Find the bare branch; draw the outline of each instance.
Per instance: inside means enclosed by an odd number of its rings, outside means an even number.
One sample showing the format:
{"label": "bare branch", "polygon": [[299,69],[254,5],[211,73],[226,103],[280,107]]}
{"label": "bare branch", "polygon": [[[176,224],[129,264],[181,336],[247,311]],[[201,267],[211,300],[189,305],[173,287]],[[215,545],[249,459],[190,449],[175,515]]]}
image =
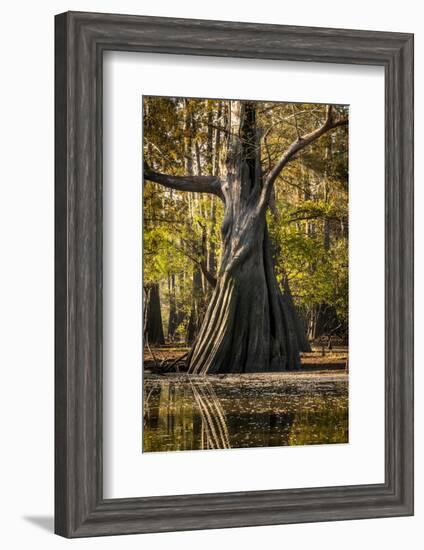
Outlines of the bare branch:
{"label": "bare branch", "polygon": [[262,194],[261,204],[264,205],[268,201],[272,185],[282,170],[291,159],[300,151],[312,143],[327,132],[338,127],[348,124],[348,119],[343,119],[336,121],[333,118],[333,110],[331,105],[327,107],[326,120],[320,127],[294,141],[285,152],[280,159],[269,173],[264,183]]}
{"label": "bare branch", "polygon": [[207,269],[206,263],[203,259],[198,263],[203,274],[205,278],[212,288],[215,288],[217,283],[217,279],[212,273],[212,272]]}
{"label": "bare branch", "polygon": [[294,117],[296,132],[298,141],[300,139],[301,139],[296,113],[295,107],[293,103],[292,105],[292,112]]}
{"label": "bare branch", "polygon": [[199,257],[199,252],[194,249],[194,243],[188,240],[181,237],[182,242],[186,245],[186,248],[178,246],[176,243],[169,239],[169,243],[177,250],[192,261],[195,264],[199,267],[205,278],[212,288],[215,288],[217,283],[217,279],[213,273],[208,269],[204,257]]}
{"label": "bare branch", "polygon": [[168,188],[189,192],[208,193],[213,194],[223,199],[223,195],[221,189],[221,181],[219,177],[215,176],[178,176],[157,172],[144,165],[144,179],[160,184]]}

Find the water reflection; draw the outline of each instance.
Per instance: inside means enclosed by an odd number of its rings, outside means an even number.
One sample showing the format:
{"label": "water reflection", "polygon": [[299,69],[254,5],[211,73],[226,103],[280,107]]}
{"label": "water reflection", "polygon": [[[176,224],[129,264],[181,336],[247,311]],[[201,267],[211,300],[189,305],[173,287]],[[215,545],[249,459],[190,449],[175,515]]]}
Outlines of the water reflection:
{"label": "water reflection", "polygon": [[144,381],[144,415],[143,448],[144,452],[205,449],[216,449],[333,443],[346,443],[348,439],[348,402],[347,379],[346,375],[338,375],[318,377],[305,375],[268,375],[248,378],[234,377],[207,379],[188,377],[153,378]]}

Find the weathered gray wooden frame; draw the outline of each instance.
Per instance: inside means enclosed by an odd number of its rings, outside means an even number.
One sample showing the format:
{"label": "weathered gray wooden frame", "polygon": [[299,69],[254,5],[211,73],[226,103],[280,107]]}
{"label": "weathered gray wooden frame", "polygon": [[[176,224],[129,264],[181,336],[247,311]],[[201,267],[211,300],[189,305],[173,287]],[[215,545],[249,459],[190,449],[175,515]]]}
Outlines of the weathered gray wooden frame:
{"label": "weathered gray wooden frame", "polygon": [[[55,361],[55,530],[60,536],[75,537],[245,526],[413,515],[413,34],[280,26],[272,25],[69,12],[56,16],[55,61],[56,80],[55,245],[56,306]],[[354,64],[379,65],[385,68],[385,236],[385,298],[386,302],[385,351],[385,482],[381,484],[334,487],[122,499],[103,499],[102,492],[102,55],[105,50],[117,50]]]}

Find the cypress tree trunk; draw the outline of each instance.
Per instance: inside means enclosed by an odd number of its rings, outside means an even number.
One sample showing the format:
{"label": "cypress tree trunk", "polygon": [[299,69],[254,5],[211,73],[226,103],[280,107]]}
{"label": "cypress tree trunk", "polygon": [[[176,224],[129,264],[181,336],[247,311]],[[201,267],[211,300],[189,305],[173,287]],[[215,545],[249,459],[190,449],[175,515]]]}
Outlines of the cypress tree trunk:
{"label": "cypress tree trunk", "polygon": [[222,259],[218,280],[198,336],[189,355],[189,373],[196,374],[259,372],[280,371],[299,368],[300,364],[298,339],[291,314],[284,300],[275,276],[266,222],[266,209],[260,207],[259,197],[262,186],[262,177],[259,153],[259,143],[254,106],[248,102],[232,101],[231,106],[231,117],[226,166],[227,176],[223,189],[225,201],[225,213],[221,229],[223,246]]}
{"label": "cypress tree trunk", "polygon": [[168,339],[174,342],[175,334],[178,324],[178,319],[176,299],[175,282],[175,274],[168,274],[168,283],[169,305],[168,330]]}
{"label": "cypress tree trunk", "polygon": [[145,306],[144,319],[145,323],[144,330],[144,335],[150,345],[161,345],[165,344],[162,320],[159,287],[159,283],[150,283],[145,286]]}
{"label": "cypress tree trunk", "polygon": [[204,309],[203,299],[202,276],[200,269],[196,266],[193,270],[192,291],[190,316],[187,327],[187,334],[186,338],[187,344],[191,345],[197,336],[203,319]]}
{"label": "cypress tree trunk", "polygon": [[309,337],[313,340],[324,337],[338,334],[338,329],[341,334],[346,330],[338,319],[337,312],[334,306],[324,303],[322,303],[313,305],[309,326]]}
{"label": "cypress tree trunk", "polygon": [[286,304],[288,310],[288,314],[292,317],[292,322],[295,328],[299,349],[302,352],[311,352],[312,350],[311,346],[307,337],[306,327],[305,326],[304,321],[297,309],[293,299],[289,284],[287,278],[283,276],[283,286],[284,290],[283,299]]}

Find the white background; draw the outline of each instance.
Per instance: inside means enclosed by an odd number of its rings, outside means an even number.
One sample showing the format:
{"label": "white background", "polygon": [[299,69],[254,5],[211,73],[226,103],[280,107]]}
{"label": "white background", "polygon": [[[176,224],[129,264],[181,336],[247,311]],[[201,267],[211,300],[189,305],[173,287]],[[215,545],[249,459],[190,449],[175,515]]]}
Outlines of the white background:
{"label": "white background", "polygon": [[[208,18],[288,24],[416,32],[416,124],[418,131],[423,121],[422,97],[424,92],[424,34],[420,4],[412,0],[379,2],[361,0],[343,5],[334,0],[306,0],[302,3],[280,3],[270,0],[250,5],[243,1],[205,3],[183,0],[178,3],[162,0],[143,4],[126,1],[87,1],[78,3],[59,0],[54,2],[15,2],[2,6],[1,51],[2,82],[0,88],[1,189],[0,214],[1,269],[0,302],[1,311],[0,344],[2,379],[0,388],[1,426],[1,544],[6,548],[57,548],[71,545],[78,547],[138,548],[143,544],[150,549],[169,547],[176,544],[187,549],[237,546],[245,548],[274,545],[304,549],[368,548],[377,544],[386,549],[421,548],[424,513],[423,472],[423,436],[424,402],[417,398],[416,414],[417,432],[416,453],[417,477],[416,518],[402,518],[184,533],[66,541],[52,535],[53,491],[53,58],[53,14],[69,9],[171,16]],[[417,281],[424,278],[421,238],[424,228],[423,215],[417,217]],[[419,346],[424,327],[422,316],[424,307],[422,285],[417,288],[417,314],[416,331]],[[417,360],[416,378],[417,396],[424,391],[424,375]],[[421,153],[416,160],[416,182],[424,181],[423,162]],[[422,213],[424,193],[421,185],[416,185],[417,213]],[[421,152],[424,147],[422,132],[416,132],[416,151]]]}
{"label": "white background", "polygon": [[[106,412],[104,430],[104,497],[108,498],[322,486],[382,483],[384,479],[384,105],[384,68],[339,65],[247,60],[117,52],[107,52],[104,61],[104,290],[104,407]],[[350,373],[349,444],[223,451],[172,453],[141,453],[141,333],[142,198],[141,175],[141,93],[148,95],[205,96],[349,104],[349,197],[350,307],[349,338],[350,348],[349,367]],[[364,219],[373,219],[372,238]],[[363,315],[363,303],[369,307],[368,315]],[[160,475],[151,476],[151,471],[161,471]],[[263,82],[272,82],[272,87],[263,86]],[[373,132],[363,131],[369,125]]]}

